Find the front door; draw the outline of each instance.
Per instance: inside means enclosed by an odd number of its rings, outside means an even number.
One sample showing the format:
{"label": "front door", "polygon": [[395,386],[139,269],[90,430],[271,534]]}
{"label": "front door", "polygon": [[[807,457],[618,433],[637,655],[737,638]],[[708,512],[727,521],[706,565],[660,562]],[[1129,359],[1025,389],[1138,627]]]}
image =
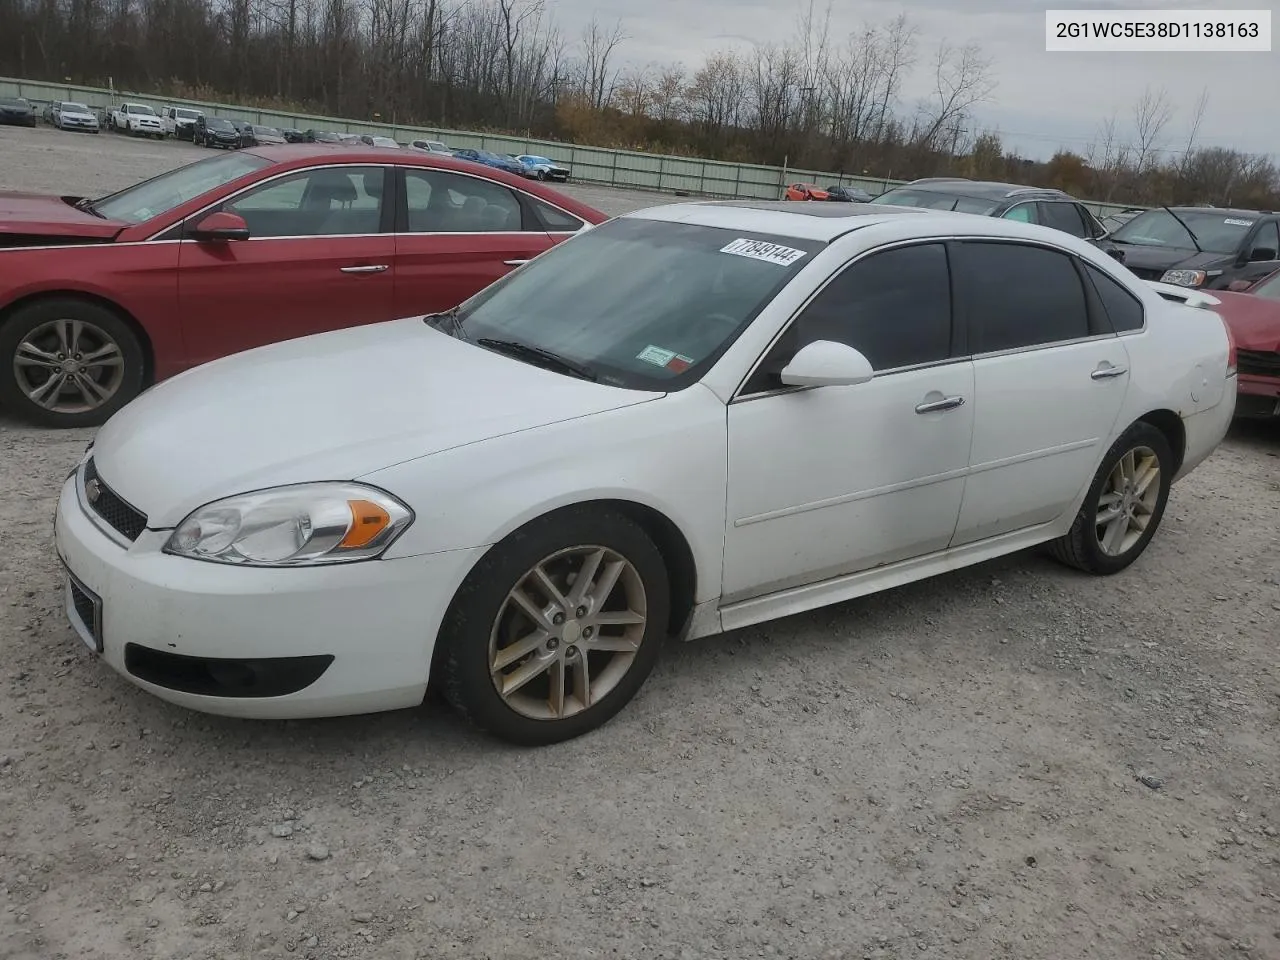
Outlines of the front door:
{"label": "front door", "polygon": [[396,231],[395,300],[397,313],[404,316],[438,312],[451,308],[553,245],[553,240],[510,188],[482,177],[441,170],[401,167],[404,201]]}
{"label": "front door", "polygon": [[[947,253],[942,243],[925,243],[875,252],[849,265],[805,307],[728,409],[728,484],[723,597],[731,602],[945,549],[952,536],[961,504],[973,427],[973,370],[953,332]],[[784,388],[776,375],[800,347],[816,340],[841,341],[865,353],[877,373],[872,381],[852,387]]]}
{"label": "front door", "polygon": [[[244,217],[250,231],[249,240],[210,242],[185,240],[180,246],[179,301],[189,362],[193,364],[261,345],[338,328],[394,319],[394,239],[383,223],[384,168],[379,166],[315,168],[276,179],[248,190],[218,208]],[[211,211],[206,211],[187,222],[188,230]]]}
{"label": "front door", "polygon": [[966,319],[970,347],[974,356],[974,430],[970,472],[953,546],[1049,522],[1061,516],[1091,479],[1113,432],[1127,390],[1129,359],[1122,339],[1115,335],[1092,288],[1087,293],[1081,270],[1069,254],[1053,249],[1015,242],[965,241],[951,247],[959,304],[958,314]]}

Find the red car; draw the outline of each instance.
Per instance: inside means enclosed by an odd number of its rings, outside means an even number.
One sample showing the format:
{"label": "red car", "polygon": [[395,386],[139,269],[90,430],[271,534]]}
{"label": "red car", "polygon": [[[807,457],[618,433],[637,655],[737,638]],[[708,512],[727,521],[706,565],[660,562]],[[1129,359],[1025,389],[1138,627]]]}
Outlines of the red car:
{"label": "red car", "polygon": [[1211,294],[1221,301],[1216,310],[1228,325],[1237,348],[1238,380],[1236,416],[1251,418],[1280,418],[1280,270],[1254,282],[1234,281],[1227,291],[1214,290]]}
{"label": "red car", "polygon": [[[0,192],[0,406],[35,423],[67,427],[99,424],[149,385],[195,365],[259,345],[357,324],[443,311],[471,296],[519,264],[608,216],[533,181],[449,158],[418,152],[308,144],[249,149],[222,154],[161,175],[99,200]],[[377,376],[377,371],[353,371],[354,376]]]}
{"label": "red car", "polygon": [[829,192],[814,184],[808,183],[794,183],[787,187],[784,196],[784,200],[799,201],[824,201],[829,200]]}

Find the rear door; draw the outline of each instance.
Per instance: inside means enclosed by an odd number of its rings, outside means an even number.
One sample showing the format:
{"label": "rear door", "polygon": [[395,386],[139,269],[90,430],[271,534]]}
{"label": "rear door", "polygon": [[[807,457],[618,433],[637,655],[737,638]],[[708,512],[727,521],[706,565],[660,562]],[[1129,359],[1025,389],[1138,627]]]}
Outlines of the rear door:
{"label": "rear door", "polygon": [[1061,515],[1090,480],[1108,444],[1127,391],[1129,359],[1122,338],[1117,337],[1074,257],[1058,249],[1011,241],[964,241],[951,244],[952,275],[956,282],[958,314],[963,320],[974,359],[974,429],[969,474],[953,547],[1052,521]]}
{"label": "rear door", "polygon": [[548,231],[533,202],[506,186],[480,176],[425,167],[396,167],[396,176],[401,199],[396,217],[394,302],[397,315],[406,316],[444,311],[462,302],[511,270],[551,247],[556,240]]}
{"label": "rear door", "polygon": [[[214,208],[241,215],[251,231],[249,240],[213,242],[185,240],[180,245],[179,302],[190,363],[197,363],[264,344],[353,325],[394,319],[394,239],[389,230],[392,205],[386,200],[388,169],[378,165],[316,167],[276,178],[241,193]],[[194,215],[185,226],[189,230],[213,209]]]}

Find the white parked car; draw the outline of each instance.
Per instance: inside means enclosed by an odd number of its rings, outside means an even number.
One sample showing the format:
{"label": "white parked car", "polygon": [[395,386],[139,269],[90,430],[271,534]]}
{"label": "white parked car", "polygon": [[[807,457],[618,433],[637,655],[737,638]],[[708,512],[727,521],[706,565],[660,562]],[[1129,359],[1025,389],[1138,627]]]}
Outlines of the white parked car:
{"label": "white parked car", "polygon": [[150,136],[162,140],[165,134],[162,121],[152,108],[144,104],[130,103],[123,103],[109,114],[110,126],[116,129],[134,136]]}
{"label": "white parked car", "polygon": [[193,140],[196,127],[198,120],[205,116],[202,111],[196,109],[177,106],[166,106],[162,113],[162,123],[165,135],[174,137],[178,139]]}
{"label": "white parked car", "polygon": [[97,115],[86,105],[78,102],[63,101],[52,104],[51,115],[53,125],[62,130],[85,130],[95,134],[99,133],[99,123]]}
{"label": "white parked car", "polygon": [[413,707],[431,680],[471,719],[507,740],[533,745],[574,737],[603,723],[639,690],[667,637],[696,638],[812,609],[1046,543],[1061,560],[1095,574],[1116,574],[1141,555],[1160,523],[1172,482],[1194,469],[1222,439],[1235,408],[1234,350],[1223,322],[1209,310],[1170,301],[1090,244],[1044,226],[873,204],[677,204],[622,216],[556,246],[446,314],[368,325],[279,343],[215,361],[160,383],[112,417],[63,487],[55,523],[71,625],[115,670],[160,697],[199,710],[246,717],[311,717]]}
{"label": "white parked car", "polygon": [[409,146],[414,149],[444,156],[453,156],[452,151],[442,142],[434,140],[415,139],[410,142]]}

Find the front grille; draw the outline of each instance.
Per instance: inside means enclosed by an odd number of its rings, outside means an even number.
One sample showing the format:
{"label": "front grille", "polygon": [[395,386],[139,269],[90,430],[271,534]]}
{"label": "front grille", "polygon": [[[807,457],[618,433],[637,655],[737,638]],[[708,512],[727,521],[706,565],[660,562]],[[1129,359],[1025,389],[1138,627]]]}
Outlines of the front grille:
{"label": "front grille", "polygon": [[74,613],[93,640],[96,648],[100,653],[103,647],[103,642],[101,624],[100,601],[92,595],[73,577],[69,577],[68,581]]}
{"label": "front grille", "polygon": [[90,458],[85,466],[84,481],[86,497],[90,508],[110,526],[129,540],[134,541],[138,538],[146,527],[147,519],[145,515],[117,495],[98,475],[94,459]]}
{"label": "front grille", "polygon": [[1239,374],[1272,377],[1280,377],[1280,353],[1248,350],[1237,350],[1237,369]]}

